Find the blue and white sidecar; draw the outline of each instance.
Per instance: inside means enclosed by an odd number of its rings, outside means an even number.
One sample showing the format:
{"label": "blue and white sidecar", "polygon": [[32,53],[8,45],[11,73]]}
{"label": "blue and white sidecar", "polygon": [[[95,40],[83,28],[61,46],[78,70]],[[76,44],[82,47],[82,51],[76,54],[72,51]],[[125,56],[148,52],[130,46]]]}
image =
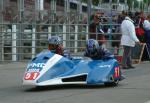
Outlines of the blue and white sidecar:
{"label": "blue and white sidecar", "polygon": [[93,59],[82,57],[84,58],[75,58],[69,59],[60,55],[56,54],[53,53],[47,50],[48,51],[44,51],[39,54],[29,62],[25,71],[23,79],[23,85],[30,85],[41,86],[67,84],[85,84],[89,85],[102,84],[110,84],[117,85],[119,81],[123,79],[119,65],[116,59],[98,60],[91,60]]}

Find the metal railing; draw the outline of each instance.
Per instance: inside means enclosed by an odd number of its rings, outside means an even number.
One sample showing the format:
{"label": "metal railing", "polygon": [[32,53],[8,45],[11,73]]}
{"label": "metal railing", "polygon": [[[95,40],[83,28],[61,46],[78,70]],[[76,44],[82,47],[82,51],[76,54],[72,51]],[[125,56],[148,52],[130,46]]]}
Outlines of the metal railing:
{"label": "metal railing", "polygon": [[[88,38],[89,34],[89,29],[90,17],[91,13],[95,12],[95,10],[90,2],[86,5],[85,5],[80,1],[82,0],[77,0],[76,6],[74,8],[70,6],[75,0],[50,0],[49,1],[43,0],[17,0],[11,1],[9,5],[13,4],[13,6],[10,6],[9,9],[5,11],[6,7],[6,3],[5,0],[1,0],[0,3],[2,4],[1,9],[3,13],[3,15],[1,12],[0,25],[0,61],[21,61],[28,60],[32,58],[38,53],[42,51],[43,49],[47,49],[48,37],[52,36],[53,35],[57,35],[61,37],[63,41],[63,44],[64,48],[68,48],[72,55],[82,55],[85,47],[85,42]],[[113,49],[111,44],[114,42],[118,42],[121,40],[112,38],[118,35],[119,36],[120,35],[119,31],[116,32],[112,33],[114,32],[105,33],[107,38],[106,45],[107,48]],[[5,18],[6,14],[10,12],[8,10],[11,8],[14,14],[10,15],[13,16],[10,21],[6,21]],[[109,23],[103,24],[103,26],[107,25],[111,27],[114,26],[118,26],[120,25],[110,22]],[[42,1],[45,2],[41,6],[45,6],[48,8],[42,8],[42,11],[40,8],[40,2],[38,1]],[[83,11],[82,6],[88,10]],[[83,22],[85,18],[86,20],[85,25]],[[39,6],[38,8],[35,6]],[[111,17],[108,19],[112,19]],[[99,7],[96,8],[99,9]],[[30,7],[32,8],[27,8]],[[96,33],[91,33],[94,34]]]}
{"label": "metal railing", "polygon": [[[30,25],[31,25],[31,28],[24,28],[20,30],[20,23],[2,23],[4,24],[0,24],[1,25],[4,27],[8,27],[2,30],[4,31],[0,31],[0,46],[1,50],[0,52],[1,56],[0,57],[0,61],[23,61],[28,60],[32,58],[38,53],[45,49],[47,49],[48,43],[48,37],[52,36],[53,35],[57,35],[61,37],[63,41],[63,46],[71,52],[71,55],[78,55],[83,56],[83,52],[85,48],[85,42],[88,38],[89,33],[88,30],[88,25],[86,24],[55,24],[57,25],[51,24],[40,24],[32,25],[28,23],[21,23],[22,27],[26,27]],[[118,38],[118,40],[110,38],[109,37],[119,36],[121,34],[116,32],[115,33],[111,32],[112,33],[105,33],[106,39],[107,39],[106,44],[106,48],[113,49],[111,43],[114,42],[118,42],[118,44],[120,40]],[[46,26],[45,28],[41,29],[40,28]],[[107,24],[107,25],[111,26],[108,24]],[[94,33],[93,33],[94,35],[96,34]],[[118,24],[113,24],[116,25]],[[39,28],[40,25],[41,27]]]}

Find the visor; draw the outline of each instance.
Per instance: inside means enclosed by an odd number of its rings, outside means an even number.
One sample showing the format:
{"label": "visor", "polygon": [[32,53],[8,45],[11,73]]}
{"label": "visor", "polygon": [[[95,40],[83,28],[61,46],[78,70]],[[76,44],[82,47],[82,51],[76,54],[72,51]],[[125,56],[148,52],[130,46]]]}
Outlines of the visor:
{"label": "visor", "polygon": [[51,44],[49,44],[48,47],[49,50],[54,51],[56,50],[57,45]]}

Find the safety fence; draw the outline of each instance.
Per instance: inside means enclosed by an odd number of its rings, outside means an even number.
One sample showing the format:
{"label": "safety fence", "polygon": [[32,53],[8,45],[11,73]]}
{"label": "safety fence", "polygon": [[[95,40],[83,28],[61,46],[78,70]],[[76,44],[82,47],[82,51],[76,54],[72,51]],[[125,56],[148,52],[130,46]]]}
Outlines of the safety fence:
{"label": "safety fence", "polygon": [[[43,50],[48,48],[48,37],[55,35],[60,36],[62,39],[64,48],[68,49],[73,57],[75,55],[79,56],[83,56],[83,52],[85,48],[85,41],[89,38],[88,25],[86,24],[70,24],[72,25],[66,24],[42,24],[16,23],[5,23],[1,24],[0,24],[2,28],[1,27],[0,35],[1,33],[0,38],[0,61],[21,61],[28,60],[32,58],[37,54]],[[106,41],[105,39],[105,44],[106,48],[107,48],[113,52],[114,52],[115,46],[112,45],[114,41],[114,43],[119,43],[120,39],[116,39],[120,34],[121,33],[117,33],[110,32],[106,33],[105,32]],[[98,34],[93,34],[96,35]],[[118,49],[117,47],[116,50]]]}
{"label": "safety fence", "polygon": [[[98,11],[104,14],[101,18],[101,26],[103,26],[104,32],[102,35],[105,35],[106,40],[102,42],[104,42],[106,48],[110,50],[113,54],[121,56],[123,51],[121,46],[120,48],[120,39],[121,35],[120,30],[119,16],[122,16],[121,11],[117,11],[117,8],[114,11],[113,7],[112,0],[108,3],[106,8],[102,8],[103,6],[102,2],[99,2],[99,5],[96,6],[92,5],[92,0],[90,0],[86,3],[81,0],[0,0],[0,9],[1,7],[0,14],[0,62],[7,61],[25,61],[30,59],[43,50],[47,49],[48,43],[48,39],[50,36],[57,35],[61,37],[63,41],[63,46],[70,51],[72,56],[82,56],[85,48],[86,41],[89,37],[90,32],[89,31],[89,25],[91,21],[90,19],[92,15]],[[96,32],[91,34],[99,36],[101,34]],[[126,2],[123,6],[127,6]],[[119,2],[117,2],[117,6]],[[104,0],[99,0],[102,1]],[[120,9],[123,10],[125,9]]]}

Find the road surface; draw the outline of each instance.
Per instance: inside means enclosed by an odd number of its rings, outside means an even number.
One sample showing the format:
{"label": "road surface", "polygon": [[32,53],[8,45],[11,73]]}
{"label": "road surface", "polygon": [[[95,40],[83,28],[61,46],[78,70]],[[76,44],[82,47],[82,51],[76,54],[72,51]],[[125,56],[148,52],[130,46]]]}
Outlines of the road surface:
{"label": "road surface", "polygon": [[122,71],[126,78],[126,79],[120,82],[118,86],[114,87],[96,86],[75,85],[55,86],[50,86],[42,88],[38,88],[38,89],[33,86],[23,86],[22,83],[22,79],[25,68],[27,64],[28,63],[22,62],[16,62],[14,63],[1,63],[0,66],[0,103],[150,103],[150,62],[142,63],[138,65],[136,65],[136,69],[128,70],[124,70]]}

